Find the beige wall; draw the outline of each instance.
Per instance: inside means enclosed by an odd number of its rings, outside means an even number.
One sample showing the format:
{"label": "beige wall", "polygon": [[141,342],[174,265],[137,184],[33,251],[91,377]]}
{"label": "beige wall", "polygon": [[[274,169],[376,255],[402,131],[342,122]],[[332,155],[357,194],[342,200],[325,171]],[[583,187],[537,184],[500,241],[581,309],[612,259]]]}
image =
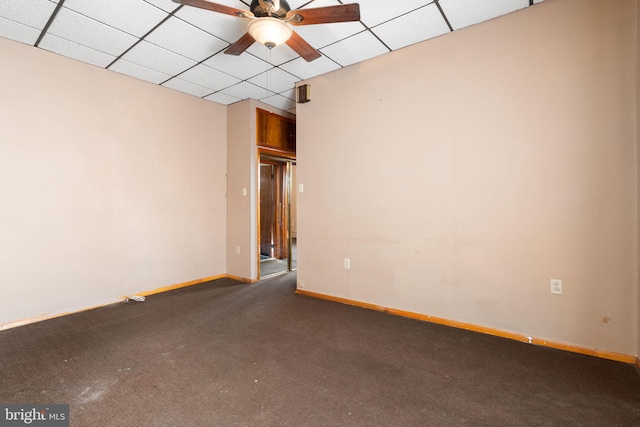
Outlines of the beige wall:
{"label": "beige wall", "polygon": [[[638,157],[636,165],[638,195],[636,213],[638,216],[638,224],[637,228],[638,234],[638,245],[636,248],[636,256],[639,261],[638,266],[640,270],[640,186],[640,106],[638,105],[640,97],[640,4],[636,1],[636,34],[637,40],[636,45],[637,49],[636,54],[636,69],[637,73],[636,84],[637,93],[636,98],[636,110],[638,115],[636,125],[637,149],[636,149]],[[638,307],[637,316],[637,322],[638,346],[636,355],[640,356],[640,279],[636,290],[637,294]],[[640,358],[638,362],[640,363]]]}
{"label": "beige wall", "polygon": [[[257,279],[257,238],[255,221],[256,213],[256,203],[254,195],[256,191],[256,180],[255,176],[256,164],[256,131],[255,108],[251,99],[228,106],[227,201],[227,272],[234,276],[249,280]],[[246,188],[246,195],[242,192]]]}
{"label": "beige wall", "polygon": [[226,107],[100,69],[15,42],[0,38],[0,192],[0,325],[35,316],[45,316],[115,301],[121,296],[225,273],[225,236]]}
{"label": "beige wall", "polygon": [[[307,81],[313,88],[312,102],[298,105],[298,179],[305,189],[298,197],[299,285],[306,290],[623,354],[638,354],[637,178],[636,93],[636,0],[619,0],[614,8],[599,0],[549,0],[533,7]],[[563,280],[564,295],[550,294],[551,278]],[[344,269],[344,258],[351,259],[351,270]]]}

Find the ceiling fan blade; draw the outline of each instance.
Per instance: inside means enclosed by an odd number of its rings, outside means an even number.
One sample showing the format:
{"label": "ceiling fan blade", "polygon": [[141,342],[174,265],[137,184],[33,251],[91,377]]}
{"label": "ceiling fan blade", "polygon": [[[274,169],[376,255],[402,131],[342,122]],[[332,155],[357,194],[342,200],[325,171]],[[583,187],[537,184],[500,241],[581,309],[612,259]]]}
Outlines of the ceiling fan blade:
{"label": "ceiling fan blade", "polygon": [[300,36],[295,32],[293,32],[292,37],[285,43],[290,47],[296,52],[303,58],[307,61],[310,62],[320,57],[322,55]]}
{"label": "ceiling fan blade", "polygon": [[244,35],[224,51],[225,54],[233,55],[237,56],[242,53],[256,41],[249,33],[245,33]]}
{"label": "ceiling fan blade", "polygon": [[175,2],[181,4],[195,7],[212,11],[235,16],[245,16],[245,14],[252,15],[249,11],[238,9],[231,7],[203,0],[172,0]]}
{"label": "ceiling fan blade", "polygon": [[286,18],[294,18],[289,22],[293,25],[306,25],[341,22],[360,21],[360,9],[358,3],[349,4],[316,8],[293,10],[288,12]]}

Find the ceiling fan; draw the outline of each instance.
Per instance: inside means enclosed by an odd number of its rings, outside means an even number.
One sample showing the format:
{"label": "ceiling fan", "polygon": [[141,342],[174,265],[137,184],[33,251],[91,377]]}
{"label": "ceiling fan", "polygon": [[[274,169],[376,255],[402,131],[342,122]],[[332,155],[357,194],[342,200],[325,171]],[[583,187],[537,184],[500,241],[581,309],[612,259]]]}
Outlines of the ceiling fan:
{"label": "ceiling fan", "polygon": [[248,11],[214,3],[204,0],[172,0],[177,3],[248,19],[250,19],[247,29],[247,33],[226,49],[224,53],[232,55],[239,55],[257,41],[270,49],[285,43],[308,62],[320,58],[321,54],[292,29],[290,25],[308,25],[328,23],[358,21],[361,17],[358,3],[306,9],[292,10],[286,0],[253,0]]}

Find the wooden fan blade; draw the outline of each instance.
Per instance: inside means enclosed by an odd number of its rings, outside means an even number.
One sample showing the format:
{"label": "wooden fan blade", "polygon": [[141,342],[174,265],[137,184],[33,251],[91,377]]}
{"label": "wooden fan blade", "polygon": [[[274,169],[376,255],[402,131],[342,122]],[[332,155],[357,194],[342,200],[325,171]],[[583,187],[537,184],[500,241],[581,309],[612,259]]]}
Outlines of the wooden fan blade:
{"label": "wooden fan blade", "polygon": [[237,56],[242,53],[256,41],[249,33],[245,33],[242,37],[225,50],[223,53]]}
{"label": "wooden fan blade", "polygon": [[307,61],[310,62],[320,57],[322,55],[300,36],[295,32],[293,32],[292,37],[285,43],[290,47],[296,52],[303,58]]}
{"label": "wooden fan blade", "polygon": [[246,14],[252,15],[251,12],[223,5],[218,4],[203,0],[172,0],[175,2],[181,4],[195,7],[212,11],[235,16],[242,16]]}
{"label": "wooden fan blade", "polygon": [[354,4],[349,4],[316,8],[294,10],[287,13],[286,18],[294,18],[289,22],[293,25],[306,25],[341,22],[360,21],[360,11],[359,4],[353,3]]}

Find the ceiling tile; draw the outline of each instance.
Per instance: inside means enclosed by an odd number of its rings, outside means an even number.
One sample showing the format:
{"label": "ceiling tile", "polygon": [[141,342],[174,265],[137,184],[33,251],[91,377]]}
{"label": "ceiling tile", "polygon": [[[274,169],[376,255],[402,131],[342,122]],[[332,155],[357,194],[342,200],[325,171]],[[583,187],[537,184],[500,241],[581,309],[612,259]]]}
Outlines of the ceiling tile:
{"label": "ceiling tile", "polygon": [[367,29],[359,22],[347,22],[345,23],[339,23],[315,25],[295,27],[294,30],[310,44],[315,48],[319,49],[326,46],[354,35]]}
{"label": "ceiling tile", "polygon": [[340,42],[331,45],[325,48],[321,49],[322,53],[343,66],[347,66],[359,62],[390,52],[380,41],[369,32],[366,31],[361,33]]}
{"label": "ceiling tile", "polygon": [[0,37],[3,37],[27,44],[34,45],[40,35],[41,31],[26,25],[9,20],[0,17]]}
{"label": "ceiling tile", "polygon": [[203,97],[212,93],[212,90],[192,83],[178,78],[173,78],[162,85],[191,95],[199,97]]}
{"label": "ceiling tile", "polygon": [[122,58],[137,64],[172,76],[180,73],[196,64],[196,62],[192,60],[147,42],[141,41],[123,56]]}
{"label": "ceiling tile", "polygon": [[280,95],[275,95],[260,99],[260,101],[280,109],[284,110],[288,110],[295,107],[295,102],[287,98]]}
{"label": "ceiling tile", "polygon": [[175,17],[171,17],[149,35],[145,40],[178,54],[199,62],[228,46],[227,43]]}
{"label": "ceiling tile", "polygon": [[291,9],[291,10],[295,10],[308,3],[309,3],[309,0],[289,0],[288,3]]}
{"label": "ceiling tile", "polygon": [[224,54],[221,52],[211,58],[205,61],[204,64],[243,80],[257,75],[272,67],[268,63],[246,52],[245,52],[238,56]]}
{"label": "ceiling tile", "polygon": [[140,37],[144,35],[167,16],[167,13],[142,0],[120,0],[98,1],[74,0],[66,0],[64,4],[65,8],[73,10],[81,14],[130,34]]}
{"label": "ceiling tile", "polygon": [[137,38],[80,14],[62,6],[53,22],[49,28],[48,32],[52,34],[68,40],[97,50],[112,55],[118,56],[136,42]]}
{"label": "ceiling tile", "polygon": [[255,43],[247,49],[247,52],[259,58],[276,66],[292,60],[300,56],[288,46],[284,45],[271,49],[269,49],[259,43]]}
{"label": "ceiling tile", "polygon": [[291,89],[280,93],[280,95],[290,99],[294,101],[296,100],[295,91],[295,87]]}
{"label": "ceiling tile", "polygon": [[2,0],[0,3],[0,16],[8,20],[39,30],[43,29],[56,7],[56,4],[48,0]]}
{"label": "ceiling tile", "polygon": [[207,66],[203,64],[199,64],[183,73],[179,75],[179,78],[204,87],[211,89],[211,91],[217,91],[233,85],[239,83],[240,80],[232,76]]}
{"label": "ceiling tile", "polygon": [[529,0],[476,0],[472,2],[465,0],[440,0],[439,3],[454,30],[462,28],[484,21],[515,11],[529,6]]}
{"label": "ceiling tile", "polygon": [[116,57],[71,41],[61,38],[49,33],[47,33],[41,41],[38,47],[55,53],[101,67],[105,67],[111,63]]}
{"label": "ceiling tile", "polygon": [[152,83],[159,84],[171,78],[171,75],[159,72],[119,58],[109,69],[110,70],[136,78],[147,81]]}
{"label": "ceiling tile", "polygon": [[[233,43],[246,33],[246,30],[249,20],[224,14],[214,12],[194,7],[185,6],[178,11],[174,16],[224,40],[229,43]],[[249,9],[240,3],[239,9]]]}
{"label": "ceiling tile", "polygon": [[338,69],[340,65],[325,56],[321,56],[321,57],[311,62],[308,62],[302,58],[299,58],[293,61],[281,65],[280,68],[281,68],[302,79],[306,79]]}
{"label": "ceiling tile", "polygon": [[429,4],[433,4],[433,0],[404,0],[400,1],[378,0],[348,0],[341,3],[360,3],[361,21],[370,28],[425,6]]}
{"label": "ceiling tile", "polygon": [[266,88],[272,92],[281,92],[295,87],[295,83],[300,80],[300,79],[278,68],[273,68],[248,80],[249,82],[261,87]]}
{"label": "ceiling tile", "polygon": [[242,82],[238,84],[225,89],[219,92],[241,99],[253,98],[257,100],[273,95],[273,93],[269,92],[265,89],[257,86],[253,84],[246,82]]}
{"label": "ceiling tile", "polygon": [[387,46],[393,50],[407,46],[450,32],[449,28],[437,7],[434,3],[428,6],[402,16],[371,29]]}
{"label": "ceiling tile", "polygon": [[294,7],[292,5],[293,2],[289,2],[290,6],[294,9],[298,9],[303,5],[302,9],[310,9],[324,7],[341,5],[340,1],[336,0],[308,0],[306,1],[302,1],[298,2],[298,6]]}
{"label": "ceiling tile", "polygon": [[145,2],[150,4],[167,12],[171,12],[180,6],[179,4],[174,2],[171,0],[144,0]]}
{"label": "ceiling tile", "polygon": [[226,105],[232,104],[241,100],[242,99],[238,98],[219,92],[205,97],[206,101],[207,100]]}

